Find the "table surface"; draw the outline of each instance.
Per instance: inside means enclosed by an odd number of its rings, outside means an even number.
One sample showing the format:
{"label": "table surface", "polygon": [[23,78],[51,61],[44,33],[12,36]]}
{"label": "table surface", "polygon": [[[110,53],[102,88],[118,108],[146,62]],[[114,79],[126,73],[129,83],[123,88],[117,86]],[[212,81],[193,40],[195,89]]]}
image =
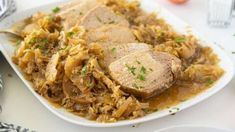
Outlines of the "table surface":
{"label": "table surface", "polygon": [[[0,96],[0,105],[2,103],[3,111],[0,115],[0,121],[19,125],[39,131],[44,132],[53,132],[51,131],[62,132],[66,131],[69,132],[82,131],[86,132],[91,131],[103,132],[108,131],[117,132],[124,131],[135,132],[146,131],[151,131],[170,126],[190,124],[195,125],[213,126],[232,129],[235,130],[235,113],[234,115],[235,107],[235,78],[222,90],[208,99],[200,103],[173,116],[169,116],[159,119],[137,125],[136,127],[128,126],[112,128],[91,128],[75,125],[67,122],[59,118],[47,110],[30,92],[17,76],[1,54],[0,56],[0,73],[3,73],[3,76],[5,84],[5,90]],[[168,9],[201,32],[206,35],[207,35],[208,39],[221,45],[226,50],[233,60],[235,60],[235,55],[230,54],[234,50],[235,52],[235,35],[235,22],[233,21],[231,26],[225,29],[208,27],[206,23],[206,0],[190,0],[187,4],[181,5],[174,5],[165,0],[157,0],[160,4]],[[57,0],[16,0],[18,8],[18,11],[55,1]]]}

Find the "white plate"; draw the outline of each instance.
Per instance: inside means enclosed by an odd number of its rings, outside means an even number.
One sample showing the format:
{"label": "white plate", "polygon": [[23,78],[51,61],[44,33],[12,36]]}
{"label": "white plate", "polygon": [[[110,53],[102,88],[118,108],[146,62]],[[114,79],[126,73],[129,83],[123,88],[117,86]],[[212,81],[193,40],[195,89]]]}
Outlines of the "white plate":
{"label": "white plate", "polygon": [[[32,93],[46,108],[59,117],[69,122],[80,125],[92,127],[110,127],[128,125],[135,124],[148,121],[166,116],[170,114],[169,111],[171,108],[167,109],[147,115],[141,118],[130,120],[119,121],[114,123],[100,123],[93,121],[91,121],[68,112],[62,108],[57,108],[53,106],[45,99],[39,95],[34,91],[30,82],[24,79],[23,74],[17,66],[12,62],[11,58],[14,52],[15,48],[14,48],[6,35],[0,35],[0,49],[7,60],[12,67],[28,88]],[[202,101],[211,96],[223,88],[232,79],[234,72],[234,67],[232,62],[225,52],[216,45],[212,43],[205,41],[204,36],[193,31],[193,33],[206,43],[206,45],[210,46],[219,57],[221,59],[220,66],[225,70],[225,74],[219,79],[213,87],[209,89],[197,96],[176,106],[182,110],[194,105]],[[144,10],[153,12],[154,11],[159,12],[161,16],[179,32],[185,34],[189,26],[178,18],[159,6],[154,0],[141,0],[141,6]],[[60,3],[54,3],[52,4],[46,5],[39,7],[23,11],[12,15],[0,23],[0,29],[7,28],[11,26],[15,22],[23,19],[30,16],[38,11],[49,11]]]}
{"label": "white plate", "polygon": [[187,125],[183,126],[175,126],[162,129],[154,131],[157,132],[234,132],[231,130],[227,129],[219,128],[204,126],[196,126]]}

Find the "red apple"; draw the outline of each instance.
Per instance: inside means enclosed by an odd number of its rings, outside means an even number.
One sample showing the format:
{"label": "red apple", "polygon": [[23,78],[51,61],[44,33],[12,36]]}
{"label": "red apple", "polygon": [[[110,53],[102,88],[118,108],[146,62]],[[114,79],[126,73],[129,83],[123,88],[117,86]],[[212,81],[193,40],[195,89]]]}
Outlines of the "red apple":
{"label": "red apple", "polygon": [[168,0],[176,4],[181,4],[187,2],[189,0]]}

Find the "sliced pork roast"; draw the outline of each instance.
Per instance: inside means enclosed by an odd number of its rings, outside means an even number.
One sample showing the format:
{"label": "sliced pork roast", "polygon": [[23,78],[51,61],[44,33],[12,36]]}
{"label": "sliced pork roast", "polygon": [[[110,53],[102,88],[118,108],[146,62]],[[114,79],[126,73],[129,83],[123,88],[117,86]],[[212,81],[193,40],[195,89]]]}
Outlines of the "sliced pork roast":
{"label": "sliced pork roast", "polygon": [[[62,7],[67,9],[65,10],[63,10],[57,14],[59,16],[64,20],[63,23],[64,28],[67,29],[68,29],[74,26],[79,23],[79,22],[84,15],[92,9],[96,7],[96,6],[101,3],[98,3],[97,0],[89,0],[81,1],[77,0],[75,1],[70,3],[70,4],[66,5],[65,5]],[[69,7],[69,5],[72,4],[76,4],[73,6]]]}
{"label": "sliced pork roast", "polygon": [[131,29],[128,28],[123,26],[113,25],[108,25],[96,29],[90,30],[87,34],[87,41],[88,43],[95,42],[102,44],[102,46],[106,46],[116,44],[128,43],[137,42],[135,37],[131,30]]}
{"label": "sliced pork roast", "polygon": [[180,71],[181,67],[181,61],[177,58],[169,54],[162,52],[141,51],[137,51],[137,52],[132,53],[125,56],[120,59],[117,60],[109,65],[109,69],[111,77],[118,83],[123,87],[121,87],[126,93],[131,93],[137,96],[144,98],[149,98],[162,92],[168,88],[173,84],[175,79],[174,78],[176,74]]}
{"label": "sliced pork roast", "polygon": [[105,67],[107,67],[113,62],[131,53],[138,51],[150,51],[151,49],[151,45],[150,45],[143,43],[123,43],[125,44],[113,45],[112,44],[106,47],[104,51],[104,60],[103,60]]}
{"label": "sliced pork roast", "polygon": [[85,27],[84,28],[89,30],[90,29],[95,29],[108,24],[113,24],[122,26],[127,27],[129,27],[129,22],[123,17],[114,13],[114,11],[108,7],[103,5],[98,5],[98,6],[90,10],[81,20],[81,21],[80,25]]}
{"label": "sliced pork roast", "polygon": [[104,58],[102,62],[106,68],[112,62],[128,54],[139,50],[141,51],[150,50],[150,45],[145,44],[141,43],[137,43],[135,37],[129,28],[121,26],[115,25],[109,25],[107,26],[103,27],[92,30],[89,31],[87,35],[87,42],[90,43],[97,43],[103,48],[104,52]]}

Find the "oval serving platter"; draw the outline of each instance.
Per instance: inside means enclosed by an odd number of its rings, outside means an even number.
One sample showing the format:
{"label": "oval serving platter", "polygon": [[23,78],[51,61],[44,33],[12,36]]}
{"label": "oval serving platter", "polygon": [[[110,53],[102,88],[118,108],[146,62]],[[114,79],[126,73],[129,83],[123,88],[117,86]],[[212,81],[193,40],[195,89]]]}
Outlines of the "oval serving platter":
{"label": "oval serving platter", "polygon": [[[0,37],[0,49],[3,54],[11,66],[17,74],[27,87],[32,93],[46,108],[59,117],[69,122],[80,125],[91,127],[113,127],[117,126],[130,125],[139,123],[149,121],[163,117],[172,114],[168,112],[171,108],[156,112],[137,119],[120,121],[112,123],[101,123],[93,121],[88,120],[84,118],[77,116],[69,112],[62,108],[57,108],[53,106],[45,99],[39,95],[34,91],[30,82],[23,78],[23,74],[17,66],[12,62],[11,58],[14,53],[15,48],[9,40],[9,36],[1,34]],[[181,110],[185,109],[194,105],[206,99],[216,93],[227,85],[232,78],[234,73],[234,67],[232,62],[225,52],[223,50],[213,43],[208,42],[202,34],[198,33],[191,28],[191,33],[198,37],[201,42],[205,45],[211,47],[221,60],[219,65],[224,69],[225,73],[215,84],[214,86],[203,92],[195,97],[190,99],[175,106]],[[172,14],[168,11],[158,5],[155,0],[141,0],[141,8],[148,12],[158,12],[159,16],[166,20],[168,24],[170,24],[176,31],[180,33],[185,34],[190,26]],[[39,11],[47,12],[62,3],[60,2],[58,3],[53,3],[16,13],[5,19],[0,23],[0,29],[4,29],[9,27],[16,22],[30,16],[35,13]]]}

